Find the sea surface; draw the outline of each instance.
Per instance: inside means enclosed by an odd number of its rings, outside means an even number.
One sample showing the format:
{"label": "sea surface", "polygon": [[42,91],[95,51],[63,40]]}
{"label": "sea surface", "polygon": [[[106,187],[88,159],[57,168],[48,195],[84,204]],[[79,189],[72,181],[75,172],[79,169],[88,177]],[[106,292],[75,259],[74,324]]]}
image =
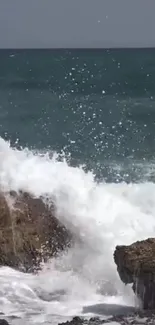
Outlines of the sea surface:
{"label": "sea surface", "polygon": [[109,50],[0,50],[0,186],[6,189],[31,191],[36,197],[43,196],[54,197],[60,221],[78,238],[82,238],[82,243],[78,243],[73,247],[48,263],[38,275],[25,274],[6,267],[0,268],[0,312],[10,319],[10,324],[19,324],[28,325],[50,324],[54,325],[80,315],[87,318],[94,316],[106,317],[116,311],[121,313],[125,308],[139,306],[130,287],[121,284],[113,259],[113,252],[117,244],[129,244],[136,240],[155,235],[155,69],[155,49],[116,49]]}

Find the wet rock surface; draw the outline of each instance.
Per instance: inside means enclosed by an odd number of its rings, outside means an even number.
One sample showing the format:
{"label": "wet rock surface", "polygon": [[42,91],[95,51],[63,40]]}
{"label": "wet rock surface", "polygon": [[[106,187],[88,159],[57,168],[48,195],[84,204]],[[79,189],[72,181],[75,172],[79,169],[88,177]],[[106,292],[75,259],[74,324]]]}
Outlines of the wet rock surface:
{"label": "wet rock surface", "polygon": [[71,240],[71,235],[61,223],[56,219],[55,214],[54,206],[50,207],[44,203],[41,198],[36,198],[29,194],[21,192],[17,194],[16,192],[4,193],[0,192],[0,265],[13,267],[25,271],[31,271],[39,268],[41,262],[45,262],[50,258],[56,255],[70,244]]}
{"label": "wet rock surface", "polygon": [[9,323],[4,319],[0,319],[0,325],[9,325]]}
{"label": "wet rock surface", "polygon": [[145,240],[136,242],[131,245],[127,246],[117,246],[114,253],[114,260],[116,264],[119,275],[122,281],[126,284],[133,283],[133,290],[140,299],[142,303],[142,307],[145,309],[155,309],[155,238],[150,238]]}
{"label": "wet rock surface", "polygon": [[135,313],[127,316],[126,314],[125,316],[123,315],[113,316],[105,320],[106,319],[98,318],[91,318],[88,320],[79,317],[75,317],[70,321],[68,321],[63,323],[59,323],[59,325],[101,325],[105,324],[118,325],[143,325],[141,324],[154,325],[155,323],[155,313],[151,312],[146,313],[142,312]]}

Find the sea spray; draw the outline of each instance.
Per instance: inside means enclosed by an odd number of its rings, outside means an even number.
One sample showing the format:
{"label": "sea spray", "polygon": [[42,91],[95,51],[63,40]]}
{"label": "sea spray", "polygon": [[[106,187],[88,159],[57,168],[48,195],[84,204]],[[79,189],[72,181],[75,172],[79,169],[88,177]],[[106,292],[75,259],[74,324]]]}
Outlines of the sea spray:
{"label": "sea spray", "polygon": [[[74,246],[65,252],[61,253],[59,257],[50,261],[37,276],[23,274],[9,269],[1,268],[0,273],[2,284],[1,289],[8,304],[12,303],[16,311],[22,309],[23,298],[28,308],[33,309],[33,301],[35,301],[35,307],[46,309],[57,307],[54,313],[71,314],[77,310],[79,315],[82,306],[100,302],[134,304],[134,299],[132,291],[121,283],[113,260],[114,247],[118,244],[129,244],[135,240],[153,236],[155,232],[155,185],[151,183],[130,184],[122,183],[117,184],[104,182],[100,183],[95,182],[92,172],[87,173],[80,167],[72,167],[65,161],[58,161],[55,157],[51,158],[47,155],[33,153],[27,149],[19,150],[10,147],[6,141],[0,140],[0,181],[2,189],[19,191],[20,190],[27,191],[38,197],[42,196],[54,202],[58,219],[73,233],[76,239]],[[16,290],[16,296],[18,303],[17,310],[13,303],[14,290]],[[7,273],[7,285],[4,279]]]}

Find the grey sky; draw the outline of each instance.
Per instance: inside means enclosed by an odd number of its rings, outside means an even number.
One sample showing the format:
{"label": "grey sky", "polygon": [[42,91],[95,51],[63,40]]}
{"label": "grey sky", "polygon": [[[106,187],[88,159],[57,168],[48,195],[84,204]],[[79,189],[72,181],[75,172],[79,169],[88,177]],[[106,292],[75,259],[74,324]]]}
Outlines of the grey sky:
{"label": "grey sky", "polygon": [[121,46],[125,47],[140,46],[155,46],[155,0],[0,0],[0,48],[14,48],[59,47],[114,47]]}

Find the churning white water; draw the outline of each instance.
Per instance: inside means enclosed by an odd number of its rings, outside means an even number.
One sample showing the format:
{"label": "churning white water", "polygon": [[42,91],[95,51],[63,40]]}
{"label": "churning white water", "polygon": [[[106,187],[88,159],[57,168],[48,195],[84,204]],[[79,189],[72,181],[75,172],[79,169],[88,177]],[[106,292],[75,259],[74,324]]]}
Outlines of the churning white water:
{"label": "churning white water", "polygon": [[155,235],[155,185],[151,183],[132,184],[96,183],[92,173],[87,173],[81,168],[70,167],[65,161],[59,162],[55,156],[51,159],[46,155],[35,154],[27,150],[20,151],[10,148],[9,144],[0,138],[0,185],[3,190],[20,190],[29,191],[37,197],[41,195],[53,199],[57,208],[57,217],[75,235],[76,241],[75,246],[63,253],[56,259],[51,260],[38,275],[25,274],[6,267],[0,268],[0,311],[6,315],[22,317],[22,324],[56,324],[75,315],[84,315],[89,316],[95,313],[95,305],[100,304],[101,308],[96,313],[104,315],[105,304],[134,305],[135,301],[131,288],[123,285],[119,279],[113,259],[114,248],[118,244],[129,244],[138,239],[142,239]]}

